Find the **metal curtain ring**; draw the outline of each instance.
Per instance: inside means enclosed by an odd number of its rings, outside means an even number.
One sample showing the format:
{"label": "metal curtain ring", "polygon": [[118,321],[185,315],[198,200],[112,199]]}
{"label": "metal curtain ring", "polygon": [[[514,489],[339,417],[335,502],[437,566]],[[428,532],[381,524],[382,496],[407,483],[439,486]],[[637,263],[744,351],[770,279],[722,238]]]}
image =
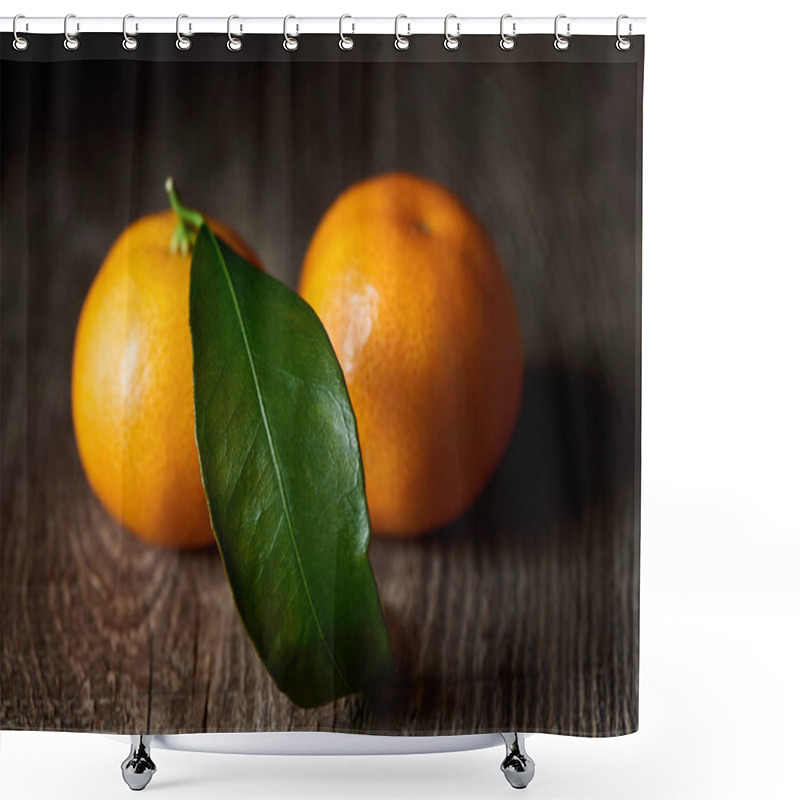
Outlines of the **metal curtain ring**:
{"label": "metal curtain ring", "polygon": [[[444,20],[444,47],[448,50],[456,50],[460,44],[459,38],[460,34],[460,22],[455,14],[448,14]],[[450,34],[448,30],[448,24],[450,19],[456,19],[456,34],[454,35]]]}
{"label": "metal curtain ring", "polygon": [[[291,20],[296,20],[296,16],[288,15],[284,18],[283,29],[284,39],[283,46],[286,51],[293,51],[297,49],[299,45],[298,39],[289,35],[288,32],[288,22]],[[296,23],[296,35],[299,34],[299,24]]]}
{"label": "metal curtain ring", "polygon": [[567,33],[566,37],[559,33],[559,21],[568,17],[564,14],[560,14],[555,17],[554,26],[554,33],[555,37],[554,46],[556,50],[563,51],[568,49],[570,45],[569,38],[568,38],[571,34],[570,28],[571,24],[567,21]]}
{"label": "metal curtain ring", "polygon": [[[71,51],[77,50],[80,45],[78,38],[69,34],[68,26],[69,24],[69,20],[76,18],[76,14],[67,14],[64,19],[64,48]],[[76,32],[80,31],[79,23],[76,23]]]}
{"label": "metal curtain ring", "polygon": [[[17,25],[19,19],[26,19],[24,15],[19,14],[13,17],[12,29],[13,33],[13,48],[18,51],[23,51],[27,49],[29,45],[29,43],[27,39],[19,35]],[[26,32],[28,28],[28,24],[26,22]]]}
{"label": "metal curtain ring", "polygon": [[[621,15],[617,18],[616,29],[617,40],[615,46],[620,51],[624,52],[629,50],[632,44],[630,39],[621,35],[621,21],[630,18],[626,15]],[[629,21],[628,26],[628,35],[630,36],[632,32],[632,25]]]}
{"label": "metal curtain ring", "polygon": [[405,36],[402,36],[399,32],[399,23],[401,19],[408,19],[406,15],[400,14],[395,19],[395,40],[394,45],[397,50],[407,50],[410,46],[411,27],[409,22],[407,22],[407,32]]}
{"label": "metal curtain ring", "polygon": [[[232,15],[228,17],[227,26],[227,37],[228,35],[227,47],[230,51],[235,52],[241,50],[243,43],[241,38],[234,36],[231,31],[231,24],[233,20],[239,19],[238,15]],[[242,33],[242,25],[240,24],[239,28]]]}
{"label": "metal curtain ring", "polygon": [[513,19],[513,15],[509,14],[505,14],[501,16],[500,23],[500,40],[499,44],[502,50],[510,50],[515,47],[516,27],[516,22],[512,20],[512,32],[510,35],[505,33],[505,29],[504,28],[506,19]]}
{"label": "metal curtain ring", "polygon": [[[182,34],[180,28],[181,20],[188,18],[188,14],[179,14],[176,19],[176,47],[180,50],[185,51],[189,49],[192,43],[190,38],[187,37]],[[192,27],[190,22],[189,25],[189,31],[191,34]]]}
{"label": "metal curtain ring", "polygon": [[[122,42],[122,47],[128,51],[134,51],[138,46],[138,41],[136,37],[132,36],[127,33],[127,23],[129,19],[135,19],[134,15],[128,14],[123,17],[122,28],[123,39]],[[138,33],[138,22],[135,25],[135,29]]]}
{"label": "metal curtain ring", "polygon": [[[355,46],[355,42],[352,36],[345,36],[343,30],[343,24],[346,19],[353,19],[349,14],[345,14],[340,17],[339,24],[339,48],[346,51],[352,50]],[[355,33],[355,23],[351,22],[351,33]]]}

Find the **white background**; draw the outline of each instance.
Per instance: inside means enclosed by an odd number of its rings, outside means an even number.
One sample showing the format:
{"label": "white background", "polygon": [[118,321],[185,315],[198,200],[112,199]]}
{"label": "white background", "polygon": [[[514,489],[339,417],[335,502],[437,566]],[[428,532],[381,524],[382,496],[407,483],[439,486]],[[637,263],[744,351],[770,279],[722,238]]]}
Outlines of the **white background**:
{"label": "white background", "polygon": [[[647,16],[644,139],[643,452],[642,506],[640,732],[610,741],[536,735],[527,741],[538,771],[527,793],[538,798],[794,798],[800,796],[797,756],[800,749],[800,691],[798,677],[800,526],[798,512],[800,429],[800,258],[797,247],[800,210],[797,38],[800,5],[710,3],[628,1],[624,7],[609,2],[496,6],[494,2],[348,0],[346,5],[298,0],[282,5],[240,0],[230,7],[219,0],[143,0],[21,1],[15,9],[3,0],[3,14],[174,16],[182,12],[208,16],[351,15],[488,16],[509,12],[521,15]],[[471,753],[420,756],[315,758],[201,755],[154,751],[159,770],[146,793],[155,798],[448,798],[510,797],[511,791],[499,771],[501,748]],[[128,746],[97,735],[3,732],[0,750],[0,794],[4,798],[129,798],[118,769]]]}

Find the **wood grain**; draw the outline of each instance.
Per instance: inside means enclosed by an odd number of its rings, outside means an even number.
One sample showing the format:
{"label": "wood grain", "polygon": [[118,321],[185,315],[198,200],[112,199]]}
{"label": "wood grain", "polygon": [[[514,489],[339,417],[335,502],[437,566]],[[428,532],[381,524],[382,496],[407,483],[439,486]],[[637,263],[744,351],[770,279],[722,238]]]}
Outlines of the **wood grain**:
{"label": "wood grain", "polygon": [[[325,730],[411,734],[537,731],[597,736],[631,732],[638,725],[638,498],[640,311],[640,63],[527,62],[524,52],[498,64],[494,36],[469,64],[441,61],[441,43],[413,42],[417,61],[314,62],[314,44],[298,62],[2,62],[0,156],[2,291],[0,391],[0,728],[125,732]],[[398,673],[379,688],[310,711],[296,708],[276,690],[239,622],[217,552],[179,553],[149,548],[115,525],[91,494],[74,448],[69,397],[72,338],[84,295],[112,240],[133,218],[164,206],[163,179],[173,173],[189,201],[236,226],[255,247],[272,273],[294,286],[310,235],[324,210],[341,190],[361,177],[390,169],[408,169],[441,181],[462,197],[490,229],[512,281],[524,330],[527,364],[522,414],[504,462],[473,509],[448,528],[415,542],[372,539],[371,557],[391,632]]]}

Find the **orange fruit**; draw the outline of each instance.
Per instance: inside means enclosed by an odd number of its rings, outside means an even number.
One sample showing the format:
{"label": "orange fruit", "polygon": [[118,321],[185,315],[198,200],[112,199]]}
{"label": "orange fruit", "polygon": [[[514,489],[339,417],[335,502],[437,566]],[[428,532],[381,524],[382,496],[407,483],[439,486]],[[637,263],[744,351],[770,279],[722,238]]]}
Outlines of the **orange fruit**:
{"label": "orange fruit", "polygon": [[312,238],[303,265],[298,291],[321,318],[342,367],[357,422],[371,522],[377,533],[410,536],[439,527],[459,517],[477,498],[501,460],[512,434],[521,402],[524,357],[521,332],[512,291],[487,230],[459,200],[440,184],[410,174],[392,173],[365,180],[344,191],[327,211]]}
{"label": "orange fruit", "polygon": [[[72,379],[72,407],[75,436],[82,465],[92,489],[109,512],[140,539],[162,546],[188,548],[203,547],[214,541],[201,475],[194,431],[192,348],[189,324],[189,290],[191,255],[169,250],[178,217],[170,210],[142,217],[123,232],[112,247],[95,278],[83,304],[74,343]],[[247,260],[257,264],[257,258],[231,228],[209,219],[209,227]]]}

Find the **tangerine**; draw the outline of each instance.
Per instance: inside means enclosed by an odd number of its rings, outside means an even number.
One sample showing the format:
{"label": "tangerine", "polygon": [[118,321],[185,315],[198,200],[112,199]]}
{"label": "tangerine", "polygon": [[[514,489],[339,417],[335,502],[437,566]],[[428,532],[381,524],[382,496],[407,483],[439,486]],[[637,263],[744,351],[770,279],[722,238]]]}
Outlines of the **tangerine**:
{"label": "tangerine", "polygon": [[[180,205],[170,181],[167,182],[173,209],[145,216],[129,226],[118,238],[107,255],[85,298],[75,335],[72,375],[72,413],[78,452],[90,486],[107,510],[136,536],[154,545],[183,548],[205,547],[214,541],[207,503],[202,484],[194,427],[192,348],[189,321],[189,303],[191,226],[199,227],[204,218]],[[233,229],[223,224],[207,218],[208,227],[247,260],[258,265],[258,259]]]}
{"label": "tangerine", "polygon": [[477,498],[498,465],[510,440],[520,408],[524,365],[522,335],[511,288],[487,230],[453,193],[431,180],[404,173],[390,173],[359,182],[342,193],[322,217],[305,256],[298,291],[321,318],[342,367],[357,422],[371,523],[378,534],[415,535],[445,525],[460,516]]}

